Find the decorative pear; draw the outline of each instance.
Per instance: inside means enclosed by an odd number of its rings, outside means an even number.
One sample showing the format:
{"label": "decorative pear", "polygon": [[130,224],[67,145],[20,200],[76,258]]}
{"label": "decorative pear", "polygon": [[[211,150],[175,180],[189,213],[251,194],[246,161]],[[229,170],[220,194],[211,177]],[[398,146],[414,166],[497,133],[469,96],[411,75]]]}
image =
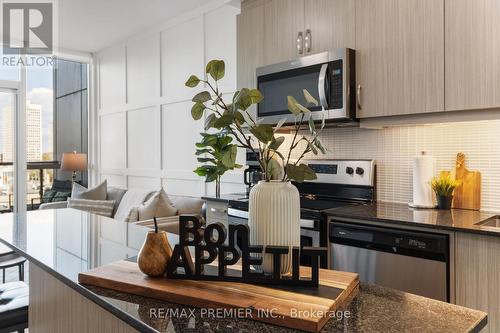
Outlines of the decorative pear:
{"label": "decorative pear", "polygon": [[161,276],[165,273],[167,265],[172,256],[172,249],[168,241],[167,234],[165,231],[158,231],[156,218],[154,218],[155,230],[148,232],[145,240],[139,252],[137,261],[140,271],[146,275],[153,277],[157,277]]}

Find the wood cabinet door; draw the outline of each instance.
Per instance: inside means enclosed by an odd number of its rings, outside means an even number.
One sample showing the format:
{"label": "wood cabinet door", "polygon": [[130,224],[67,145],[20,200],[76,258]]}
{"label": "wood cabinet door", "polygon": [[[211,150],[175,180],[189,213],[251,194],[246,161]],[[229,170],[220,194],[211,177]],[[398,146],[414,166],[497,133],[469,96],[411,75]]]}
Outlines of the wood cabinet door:
{"label": "wood cabinet door", "polygon": [[356,0],[356,63],[357,83],[361,88],[358,98],[358,117],[363,118],[383,116],[414,114],[444,111],[444,0]]}
{"label": "wood cabinet door", "polygon": [[237,89],[246,88],[256,88],[256,68],[262,65],[264,61],[264,1],[259,0],[242,2],[242,11],[237,17]]}
{"label": "wood cabinet door", "polygon": [[456,300],[456,304],[470,308],[487,312],[488,316],[488,325],[480,332],[487,333],[500,332],[500,290],[498,286],[500,282],[500,262],[498,255],[500,252],[500,238],[492,236],[486,236],[461,233],[456,233],[455,240],[455,277],[456,285],[455,290]]}
{"label": "wood cabinet door", "polygon": [[304,31],[304,0],[266,0],[264,7],[264,61],[266,65],[294,59],[304,55],[306,53],[299,54],[297,47],[297,41],[298,33]]}
{"label": "wood cabinet door", "polygon": [[[246,1],[242,3],[241,13],[237,17],[237,89],[248,88],[257,88],[256,75],[256,68],[264,64],[264,0],[255,0],[251,1]],[[253,104],[247,111],[255,118],[257,114],[257,109]]]}
{"label": "wood cabinet door", "polygon": [[305,49],[305,54],[313,54],[331,50],[335,48],[355,48],[355,3],[351,0],[305,0],[305,34],[307,30],[311,30],[311,46],[310,50]]}
{"label": "wood cabinet door", "polygon": [[445,59],[446,69],[445,73],[446,83],[445,94],[446,110],[481,109],[485,108],[500,107],[500,0],[445,0]]}

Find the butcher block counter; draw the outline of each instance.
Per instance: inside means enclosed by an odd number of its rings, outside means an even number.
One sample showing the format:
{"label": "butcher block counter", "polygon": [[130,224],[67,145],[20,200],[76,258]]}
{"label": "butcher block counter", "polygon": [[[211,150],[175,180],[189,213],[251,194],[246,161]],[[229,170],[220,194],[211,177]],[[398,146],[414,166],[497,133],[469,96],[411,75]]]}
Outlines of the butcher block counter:
{"label": "butcher block counter", "polygon": [[[46,332],[175,332],[293,332],[293,330],[258,322],[242,316],[245,312],[224,313],[198,308],[193,308],[140,296],[79,284],[77,274],[120,260],[133,258],[137,253],[147,232],[147,228],[121,222],[70,209],[34,211],[19,215],[11,213],[0,215],[0,241],[29,259],[30,294],[29,333]],[[361,283],[358,295],[344,308],[328,321],[322,332],[478,332],[488,323],[486,313],[378,286]],[[169,235],[169,240],[174,244],[177,240],[176,235]]]}

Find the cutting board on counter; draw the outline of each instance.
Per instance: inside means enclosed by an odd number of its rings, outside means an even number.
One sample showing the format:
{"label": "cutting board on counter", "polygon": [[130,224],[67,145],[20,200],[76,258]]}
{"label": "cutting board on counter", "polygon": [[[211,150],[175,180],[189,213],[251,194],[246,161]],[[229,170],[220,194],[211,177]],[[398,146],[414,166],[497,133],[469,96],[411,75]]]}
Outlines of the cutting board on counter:
{"label": "cutting board on counter", "polygon": [[[465,163],[465,154],[459,152],[457,155],[455,168],[452,173],[456,179],[460,181],[460,185],[455,190],[452,205],[453,208],[476,210],[480,210],[481,204],[481,173],[478,171],[471,171],[466,168]],[[442,174],[449,174],[449,172],[442,172]]]}
{"label": "cutting board on counter", "polygon": [[[136,263],[124,260],[113,263],[79,274],[79,282],[83,284],[101,287],[123,292],[162,300],[179,304],[203,308],[230,309],[244,309],[244,313],[251,313],[246,318],[291,328],[314,332],[319,332],[329,319],[328,315],[347,305],[357,293],[359,288],[358,274],[330,270],[320,269],[319,276],[320,288],[306,287],[272,287],[232,282],[223,282],[170,279],[164,278],[150,278],[141,273]],[[310,274],[310,269],[306,267],[301,267],[301,276],[306,276]],[[324,316],[312,315],[323,312]]]}

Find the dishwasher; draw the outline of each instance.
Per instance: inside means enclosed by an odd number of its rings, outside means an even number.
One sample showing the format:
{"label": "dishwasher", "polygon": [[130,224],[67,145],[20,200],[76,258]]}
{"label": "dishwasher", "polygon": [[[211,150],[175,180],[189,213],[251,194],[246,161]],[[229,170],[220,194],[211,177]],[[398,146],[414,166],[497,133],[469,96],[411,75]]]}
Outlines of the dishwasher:
{"label": "dishwasher", "polygon": [[447,302],[450,300],[449,261],[449,235],[375,226],[356,223],[337,222],[333,220],[329,225],[330,258],[329,268],[336,270],[358,273],[360,281],[392,288],[411,293]]}

